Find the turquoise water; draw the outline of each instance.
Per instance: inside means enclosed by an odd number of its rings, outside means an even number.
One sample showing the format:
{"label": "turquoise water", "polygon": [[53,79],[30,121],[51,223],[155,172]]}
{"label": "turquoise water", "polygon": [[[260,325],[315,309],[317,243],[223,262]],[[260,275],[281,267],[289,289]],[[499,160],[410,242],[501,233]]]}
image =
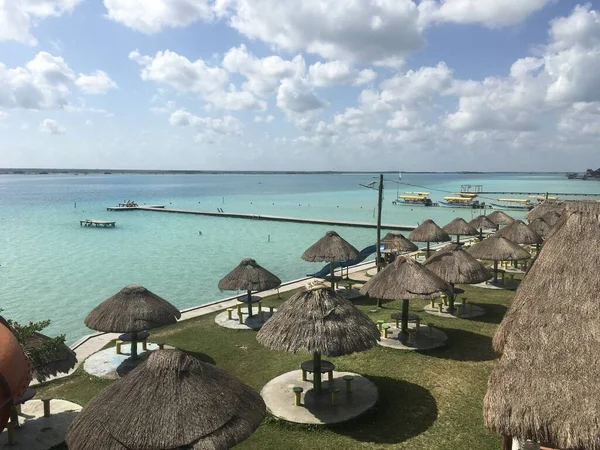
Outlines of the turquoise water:
{"label": "turquoise water", "polygon": [[[93,307],[129,283],[140,283],[180,308],[206,303],[236,293],[218,291],[217,282],[245,257],[252,257],[285,281],[295,279],[320,269],[322,264],[308,263],[299,258],[303,251],[332,227],[323,226],[145,212],[107,212],[105,208],[131,198],[141,204],[162,204],[176,208],[264,214],[374,222],[377,192],[358,186],[373,180],[373,175],[358,174],[306,175],[90,175],[0,176],[0,305],[6,316],[21,321],[52,319],[48,334],[66,333],[69,343],[89,332],[82,320]],[[562,175],[487,174],[483,175],[444,174],[403,174],[402,182],[426,187],[433,200],[439,200],[449,192],[459,190],[461,184],[483,184],[486,190],[573,192],[600,192],[600,182],[568,180]],[[398,186],[389,180],[384,193],[383,223],[414,225],[430,217],[442,226],[459,215],[469,220],[477,213],[467,209],[423,208],[392,205]],[[375,243],[375,230],[341,227],[337,231],[360,250]],[[116,220],[116,229],[82,228],[78,221],[86,218]],[[403,185],[398,187],[400,192],[423,189]]]}

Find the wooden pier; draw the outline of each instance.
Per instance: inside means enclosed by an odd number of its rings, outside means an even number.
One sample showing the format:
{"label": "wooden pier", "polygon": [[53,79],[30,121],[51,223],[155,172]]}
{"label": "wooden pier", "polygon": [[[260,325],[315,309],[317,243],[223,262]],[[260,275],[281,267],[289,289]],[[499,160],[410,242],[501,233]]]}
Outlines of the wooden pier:
{"label": "wooden pier", "polygon": [[94,226],[96,227],[113,228],[117,225],[115,221],[110,221],[91,219],[83,219],[85,220],[80,220],[80,226],[86,227],[90,227]]}
{"label": "wooden pier", "polygon": [[[211,211],[190,210],[166,208],[163,206],[139,206],[137,207],[118,208],[120,207],[106,208],[111,211],[127,211],[134,210],[196,215],[233,218],[285,222],[325,225],[350,227],[369,228],[376,228],[376,224],[367,222],[338,221],[334,220],[287,217],[283,216],[263,215],[239,213],[231,213]],[[381,229],[401,231],[413,231],[417,226],[389,224],[381,224]]]}

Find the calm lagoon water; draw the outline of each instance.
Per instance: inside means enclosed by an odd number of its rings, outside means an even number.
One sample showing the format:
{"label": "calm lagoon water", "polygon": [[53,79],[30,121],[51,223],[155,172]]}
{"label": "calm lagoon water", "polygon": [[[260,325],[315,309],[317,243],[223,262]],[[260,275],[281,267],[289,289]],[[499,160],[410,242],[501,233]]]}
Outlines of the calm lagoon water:
{"label": "calm lagoon water", "polygon": [[[377,192],[358,186],[374,180],[376,174],[294,175],[229,175],[86,175],[0,176],[0,306],[6,316],[21,321],[52,319],[48,334],[66,333],[69,343],[90,332],[83,323],[84,316],[96,305],[130,283],[140,283],[181,308],[207,303],[235,293],[218,291],[217,282],[245,257],[252,257],[286,282],[322,268],[322,264],[308,263],[299,258],[303,251],[332,227],[324,226],[144,212],[107,212],[106,207],[131,199],[141,204],[162,204],[175,208],[266,214],[374,222]],[[401,182],[424,187],[395,185],[396,176],[387,175],[382,223],[416,225],[429,217],[443,225],[459,215],[469,220],[476,214],[468,209],[424,208],[391,205],[398,192],[428,189],[434,201],[460,189],[460,184],[483,184],[486,190],[573,192],[599,192],[600,182],[568,180],[562,174],[496,174],[476,175],[454,174],[403,174]],[[375,230],[341,227],[336,231],[360,249],[375,243]],[[78,221],[86,218],[116,220],[116,229],[81,228]]]}

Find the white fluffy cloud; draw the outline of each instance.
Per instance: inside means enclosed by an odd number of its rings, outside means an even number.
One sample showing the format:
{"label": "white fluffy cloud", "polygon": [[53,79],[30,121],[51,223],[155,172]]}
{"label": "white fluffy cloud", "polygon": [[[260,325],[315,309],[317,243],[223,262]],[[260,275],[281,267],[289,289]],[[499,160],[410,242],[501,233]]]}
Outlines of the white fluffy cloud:
{"label": "white fluffy cloud", "polygon": [[75,6],[81,2],[81,0],[2,0],[0,3],[0,41],[5,40],[12,40],[22,42],[31,45],[37,44],[37,40],[31,33],[31,27],[39,20],[49,17],[56,17],[73,10]]}
{"label": "white fluffy cloud", "polygon": [[310,66],[308,71],[310,83],[318,87],[325,87],[340,84],[349,83],[355,85],[359,85],[369,83],[377,78],[377,73],[371,69],[356,70],[349,62],[335,60],[327,62],[318,62]]}
{"label": "white fluffy cloud", "polygon": [[88,75],[80,73],[76,81],[76,85],[85,93],[90,94],[105,94],[108,90],[117,88],[117,84],[113,81],[107,73],[101,70],[98,70]]}
{"label": "white fluffy cloud", "polygon": [[242,134],[242,124],[238,119],[230,115],[227,115],[221,118],[205,117],[199,117],[183,109],[179,109],[171,114],[169,120],[169,124],[184,127],[192,127],[196,132],[196,140],[205,141],[211,143],[218,141],[220,137],[227,136],[238,136]]}
{"label": "white fluffy cloud", "polygon": [[495,0],[491,1],[471,0],[424,0],[419,6],[422,20],[426,22],[434,21],[441,22],[449,22],[463,24],[481,24],[490,27],[499,27],[513,25],[521,22],[535,12],[543,8],[553,0]]}
{"label": "white fluffy cloud", "polygon": [[186,26],[199,20],[210,20],[213,14],[209,0],[104,0],[108,18],[135,30],[149,34],[158,32],[165,28]]}
{"label": "white fluffy cloud", "polygon": [[277,106],[286,112],[296,113],[300,114],[320,109],[326,104],[318,98],[304,79],[298,77],[293,79],[286,79],[282,81],[277,94]]}
{"label": "white fluffy cloud", "polygon": [[51,119],[44,119],[39,125],[39,130],[45,133],[57,135],[64,134],[66,130],[60,123],[55,120]]}

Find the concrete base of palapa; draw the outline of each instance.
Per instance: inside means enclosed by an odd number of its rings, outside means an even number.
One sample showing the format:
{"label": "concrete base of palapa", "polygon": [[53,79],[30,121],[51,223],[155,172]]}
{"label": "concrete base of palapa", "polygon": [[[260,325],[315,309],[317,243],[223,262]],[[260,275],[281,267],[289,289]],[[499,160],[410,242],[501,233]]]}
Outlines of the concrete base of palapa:
{"label": "concrete base of palapa", "polygon": [[430,334],[428,325],[421,325],[416,332],[416,324],[410,322],[408,325],[409,330],[414,330],[413,339],[410,343],[408,340],[408,336],[402,333],[400,329],[395,327],[395,323],[387,323],[390,327],[388,330],[388,338],[382,337],[378,343],[379,345],[400,350],[407,350],[411,351],[420,350],[428,350],[441,347],[445,345],[448,338],[444,332],[432,326]]}
{"label": "concrete base of palapa", "polygon": [[473,287],[497,290],[515,290],[519,287],[519,282],[515,280],[510,280],[505,284],[501,278],[497,282],[489,281],[477,284],[472,284]]}
{"label": "concrete base of palapa", "polygon": [[[455,307],[454,311],[450,311],[447,306],[443,306],[441,313],[439,310],[437,304],[433,307],[429,304],[424,307],[424,311],[429,314],[441,317],[467,319],[481,316],[485,314],[485,310],[482,308],[473,304],[468,303],[465,308],[461,303],[455,303]],[[458,310],[461,310],[459,315]]]}
{"label": "concrete base of palapa", "polygon": [[[226,328],[242,330],[259,330],[262,326],[271,316],[268,308],[263,308],[264,321],[262,321],[258,310],[258,305],[253,305],[253,316],[249,317],[247,307],[241,307],[243,323],[239,322],[237,311],[237,308],[233,308],[232,317],[230,321],[227,310],[215,316],[215,322],[219,325]],[[278,310],[274,309],[274,313]]]}
{"label": "concrete base of palapa", "polygon": [[8,431],[5,429],[0,435],[0,449],[21,450],[45,450],[59,444],[64,441],[67,429],[82,407],[74,403],[64,400],[56,399],[50,400],[50,409],[51,415],[48,417],[43,417],[43,401],[34,399],[23,404],[21,408],[21,413],[19,416],[19,427],[15,429],[15,438],[16,444],[8,446]]}
{"label": "concrete base of palapa", "polygon": [[[374,383],[359,374],[344,372],[334,372],[333,386],[339,389],[336,405],[332,405],[332,396],[329,391],[330,385],[325,375],[323,379],[323,393],[318,396],[314,393],[312,381],[302,381],[302,373],[300,369],[279,376],[267,383],[261,391],[261,395],[267,406],[268,411],[275,417],[294,423],[323,425],[341,423],[357,417],[364,413],[374,406],[378,399],[378,390]],[[293,387],[301,387],[305,390],[301,395],[301,405],[296,407]],[[353,376],[350,393],[346,393],[346,383],[343,377],[347,375]]]}
{"label": "concrete base of palapa", "polygon": [[335,291],[343,297],[349,300],[356,299],[354,298],[362,297],[362,294],[360,294],[359,290],[354,288],[350,289],[340,288]]}
{"label": "concrete base of palapa", "polygon": [[[138,357],[135,361],[130,359],[130,355],[131,343],[121,345],[121,354],[117,354],[114,346],[100,351],[87,358],[83,363],[83,367],[86,372],[97,377],[111,379],[119,379],[128,373],[148,357],[151,351],[159,349],[158,345],[151,343],[146,344],[148,351],[143,351],[141,343],[138,343]],[[174,348],[169,346],[165,346],[165,348]]]}

